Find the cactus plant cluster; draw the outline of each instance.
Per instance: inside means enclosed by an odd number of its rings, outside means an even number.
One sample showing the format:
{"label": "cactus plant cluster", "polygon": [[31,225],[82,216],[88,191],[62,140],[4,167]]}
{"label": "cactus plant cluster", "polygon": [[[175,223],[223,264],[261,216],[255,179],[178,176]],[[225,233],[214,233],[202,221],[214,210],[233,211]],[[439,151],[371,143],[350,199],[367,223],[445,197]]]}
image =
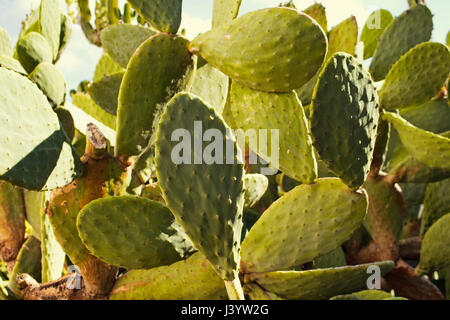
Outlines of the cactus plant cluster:
{"label": "cactus plant cluster", "polygon": [[[449,45],[430,41],[433,15],[423,1],[410,1],[407,10],[396,18],[384,8],[371,14],[360,36],[354,16],[329,29],[324,6],[317,3],[300,12],[292,2],[238,16],[241,0],[214,0],[212,29],[189,41],[180,30],[182,0],[129,0],[121,11],[117,1],[97,1],[93,18],[87,0],[68,1],[70,16],[63,13],[58,0],[42,0],[23,23],[18,42],[13,46],[7,33],[0,28],[0,211],[1,299],[248,299],[259,300],[314,299],[353,300],[450,299],[450,164],[450,108],[448,98],[450,59]],[[83,81],[70,95],[74,105],[115,132],[115,141],[109,141],[94,123],[80,129],[66,108],[66,79],[55,66],[70,38],[72,22],[77,20],[90,43],[104,48],[92,81]],[[240,133],[270,130],[272,140],[265,146],[260,134],[240,138]],[[368,287],[369,270],[379,271],[379,287]]]}

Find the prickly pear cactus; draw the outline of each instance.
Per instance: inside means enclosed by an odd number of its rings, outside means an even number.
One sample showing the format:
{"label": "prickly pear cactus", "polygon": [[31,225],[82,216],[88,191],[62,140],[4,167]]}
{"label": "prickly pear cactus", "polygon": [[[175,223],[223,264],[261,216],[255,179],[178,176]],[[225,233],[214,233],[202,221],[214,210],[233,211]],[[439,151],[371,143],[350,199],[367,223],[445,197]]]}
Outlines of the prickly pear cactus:
{"label": "prickly pear cactus", "polygon": [[[16,44],[1,25],[0,31],[0,299],[49,300],[109,299],[114,300],[222,300],[226,299],[275,300],[368,300],[443,299],[450,291],[450,211],[448,191],[450,175],[450,115],[449,94],[450,56],[448,43],[430,42],[434,16],[423,1],[404,1],[404,12],[395,18],[386,8],[371,12],[364,26],[359,26],[353,14],[332,27],[327,20],[327,8],[319,2],[302,9],[292,1],[250,12],[240,12],[242,0],[213,0],[211,29],[188,39],[190,24],[180,31],[183,5],[182,0],[128,0],[119,8],[120,0],[95,1],[95,12],[89,0],[67,0],[67,12],[58,0],[41,0],[24,20]],[[74,23],[78,23],[88,42],[103,50],[91,79],[81,79],[77,88],[69,88],[58,63],[70,43]]]}

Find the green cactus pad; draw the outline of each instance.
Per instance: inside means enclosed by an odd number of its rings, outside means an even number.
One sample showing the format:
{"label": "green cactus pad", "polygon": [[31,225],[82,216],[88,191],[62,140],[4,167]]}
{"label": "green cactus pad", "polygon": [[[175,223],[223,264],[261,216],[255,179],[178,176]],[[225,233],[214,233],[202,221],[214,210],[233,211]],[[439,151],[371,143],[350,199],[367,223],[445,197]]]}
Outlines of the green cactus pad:
{"label": "green cactus pad", "polygon": [[264,272],[289,269],[311,261],[316,257],[329,252],[341,245],[360,226],[367,211],[367,200],[365,194],[353,192],[337,178],[326,178],[317,180],[316,184],[298,186],[273,203],[264,213],[252,228],[242,244],[241,253],[241,269],[245,272]]}
{"label": "green cactus pad", "polygon": [[5,181],[0,181],[0,259],[5,262],[14,261],[24,240],[25,230],[24,214],[25,212],[23,194],[21,189]]}
{"label": "green cactus pad", "polygon": [[110,300],[222,300],[227,299],[227,294],[223,280],[217,275],[210,263],[201,253],[196,253],[187,259],[170,265],[147,270],[131,270],[122,277],[117,280],[110,295]]}
{"label": "green cactus pad", "polygon": [[3,56],[0,55],[0,67],[1,67],[14,71],[23,75],[27,75],[27,73],[18,60],[15,59],[11,57]]}
{"label": "green cactus pad", "polygon": [[87,94],[82,93],[78,93],[73,95],[72,94],[73,104],[98,121],[102,123],[115,131],[116,125],[116,116],[113,115],[105,111],[103,108],[96,104],[94,100]]}
{"label": "green cactus pad", "polygon": [[333,297],[331,300],[351,300],[351,297],[355,297],[357,301],[358,300],[380,300],[391,299],[393,298],[391,294],[387,292],[379,290],[364,290],[362,291],[356,292],[349,295],[345,295]]}
{"label": "green cactus pad", "polygon": [[214,28],[227,24],[237,17],[242,0],[214,0],[213,11],[212,28]]}
{"label": "green cactus pad", "polygon": [[448,76],[450,68],[450,52],[448,47],[439,43],[427,42],[418,45],[409,51],[394,64],[387,75],[384,83],[379,93],[380,105],[383,109],[392,110],[422,104],[428,101],[439,92]]}
{"label": "green cactus pad", "polygon": [[218,114],[222,114],[226,101],[228,92],[229,78],[217,69],[206,63],[205,64],[197,68],[193,82],[189,92],[200,97],[208,104],[214,108]]}
{"label": "green cactus pad", "polygon": [[69,42],[72,37],[73,25],[71,18],[68,15],[61,13],[61,27],[60,40],[59,45],[58,54],[55,60],[55,62],[59,60],[63,52],[67,46]]}
{"label": "green cactus pad", "polygon": [[388,259],[395,259],[398,253],[397,248],[397,240],[399,239],[401,231],[403,227],[403,217],[404,203],[400,192],[393,186],[381,178],[369,176],[363,186],[367,192],[369,201],[368,212],[364,220],[364,225],[374,241],[383,254],[386,254]]}
{"label": "green cactus pad", "polygon": [[273,293],[263,290],[258,284],[254,283],[249,283],[243,286],[244,293],[251,299],[249,300],[284,300]]}
{"label": "green cactus pad", "polygon": [[53,59],[52,53],[52,49],[45,38],[40,34],[35,32],[31,32],[22,38],[19,38],[16,49],[17,51],[18,59],[22,65],[25,70],[30,74],[40,63],[45,62],[52,63]]}
{"label": "green cactus pad", "polygon": [[327,59],[333,54],[337,52],[344,52],[349,54],[354,55],[358,38],[358,27],[357,22],[355,16],[350,17],[331,29],[328,33],[329,44],[328,45],[328,52]]}
{"label": "green cactus pad", "polygon": [[2,130],[0,142],[0,150],[4,150],[0,156],[0,179],[8,181],[31,190],[47,190],[63,186],[71,182],[82,170],[81,162],[71,147],[56,115],[45,97],[35,84],[26,78],[12,71],[0,68],[0,87],[5,89],[0,92],[0,100],[4,101],[1,105],[0,120],[2,124]]}
{"label": "green cactus pad", "polygon": [[[145,41],[137,50],[131,59],[123,79],[119,95],[116,147],[115,151],[116,155],[123,155],[130,156],[139,154],[147,145],[152,131],[155,113],[179,90],[183,88],[189,80],[191,71],[194,70],[194,63],[191,55],[187,49],[188,42],[186,39],[165,34],[158,34]],[[162,61],[161,57],[168,57]]]}
{"label": "green cactus pad", "polygon": [[138,47],[147,39],[155,34],[155,31],[145,27],[137,25],[125,24],[115,24],[117,25],[112,25],[102,30],[101,35],[102,45],[106,53],[116,62],[124,68],[126,68],[130,59],[133,55]]}
{"label": "green cactus pad", "polygon": [[384,112],[382,117],[394,126],[400,137],[402,143],[411,155],[413,157],[424,164],[432,168],[448,170],[450,169],[450,164],[448,160],[450,156],[450,138],[417,128],[397,114]]}
{"label": "green cactus pad", "polygon": [[391,68],[397,60],[417,44],[428,41],[431,37],[433,26],[432,15],[429,9],[424,5],[417,5],[412,8],[407,10],[397,17],[392,22],[385,30],[381,36],[377,47],[374,53],[369,70],[375,81],[379,81],[385,78]]}
{"label": "green cactus pad", "polygon": [[324,255],[318,257],[313,260],[313,269],[322,269],[329,268],[342,267],[347,265],[345,254],[342,248],[343,247],[339,247]]}
{"label": "green cactus pad", "polygon": [[326,10],[324,6],[320,3],[316,3],[302,11],[306,14],[310,16],[316,20],[322,28],[324,32],[327,32],[327,23]]}
{"label": "green cactus pad", "polygon": [[116,115],[118,106],[118,99],[120,87],[124,76],[124,72],[120,72],[109,76],[105,76],[102,80],[92,83],[89,87],[88,91],[95,103],[107,112],[113,115]]}
{"label": "green cactus pad", "polygon": [[190,46],[191,51],[197,53],[228,76],[242,84],[257,90],[272,92],[287,92],[300,87],[313,77],[323,63],[327,48],[326,36],[316,21],[304,14],[288,8],[271,8],[255,11],[244,15],[221,27],[216,28],[195,38]]}
{"label": "green cactus pad", "polygon": [[11,40],[8,34],[4,29],[0,27],[0,56],[4,56],[11,57],[13,54],[13,49],[12,45]]}
{"label": "green cactus pad", "polygon": [[77,226],[81,239],[88,249],[96,256],[112,265],[122,266],[131,269],[148,269],[164,265],[168,265],[183,259],[194,251],[191,243],[180,226],[174,220],[172,213],[163,204],[143,198],[131,196],[122,196],[95,200],[84,207],[80,212],[77,219]]}
{"label": "green cactus pad", "polygon": [[31,81],[35,83],[47,97],[49,101],[52,105],[54,107],[64,104],[66,93],[66,82],[63,74],[55,67],[51,63],[43,62],[37,66],[34,70],[28,77]]}
{"label": "green cactus pad", "polygon": [[18,295],[20,294],[20,290],[19,286],[16,281],[16,277],[21,274],[25,273],[29,274],[32,278],[39,282],[41,281],[41,253],[40,242],[36,237],[30,236],[24,243],[20,251],[9,280],[8,286],[14,293]]}
{"label": "green cactus pad", "polygon": [[[57,279],[61,277],[65,263],[65,259],[66,255],[61,246],[57,241],[52,227],[48,216],[42,211],[41,218],[41,252],[42,260],[41,258],[42,274],[42,283],[50,282]],[[44,211],[44,203],[42,203],[41,210]]]}
{"label": "green cactus pad", "polygon": [[419,213],[422,209],[421,209],[425,194],[428,183],[399,183],[405,203],[405,219],[406,223],[412,220],[418,219]]}
{"label": "green cactus pad", "polygon": [[433,183],[428,184],[426,189],[424,198],[423,202],[423,206],[420,235],[423,237],[431,226],[440,218],[444,215],[450,212],[450,198],[449,194],[450,186],[450,179],[446,179],[441,181]]}
{"label": "green cactus pad", "polygon": [[374,54],[381,36],[385,30],[391,23],[394,19],[391,13],[387,10],[384,9],[380,9],[373,12],[367,19],[360,36],[360,41],[364,43],[364,59],[371,58]]}
{"label": "green cactus pad", "polygon": [[69,139],[69,141],[72,141],[75,135],[75,127],[74,120],[70,111],[62,107],[59,107],[54,110],[57,115],[62,127]]}
{"label": "green cactus pad", "polygon": [[124,71],[124,69],[118,64],[107,54],[103,54],[98,63],[97,64],[94,75],[93,80],[95,82],[101,81],[104,77],[112,75]]}
{"label": "green cactus pad", "polygon": [[48,42],[52,50],[52,56],[53,54],[52,62],[58,55],[60,46],[61,24],[61,13],[62,13],[59,0],[41,0],[39,11],[39,31]]}
{"label": "green cactus pad", "polygon": [[44,192],[32,191],[24,189],[23,192],[23,199],[25,207],[26,219],[31,226],[33,230],[32,235],[33,235],[40,240],[41,238],[41,216],[44,206]]}
{"label": "green cactus pad", "polygon": [[327,164],[328,168],[345,182],[351,189],[356,190],[364,183],[369,171],[376,139],[379,115],[378,110],[378,99],[376,89],[368,73],[357,60],[347,53],[336,53],[328,62],[320,76],[313,93],[312,112],[310,120],[313,143],[321,159]]}
{"label": "green cactus pad", "polygon": [[[240,151],[229,129],[221,117],[216,114],[214,110],[198,98],[188,93],[179,93],[168,104],[159,124],[156,141],[156,167],[158,180],[168,206],[193,242],[196,248],[200,250],[211,262],[220,276],[225,280],[231,280],[235,279],[239,262],[238,252],[242,225],[242,213],[244,201],[243,179],[244,171]],[[190,135],[182,142],[172,141],[172,135],[180,127],[183,132]],[[209,129],[217,135],[213,137],[215,144],[205,141],[201,135]],[[188,149],[183,150],[184,159],[179,158],[179,142]],[[197,132],[200,124],[202,132]],[[191,145],[191,136],[193,139],[194,145]],[[216,156],[212,156],[213,149]],[[185,156],[189,153],[194,156]]]}
{"label": "green cactus pad", "polygon": [[150,25],[160,31],[175,34],[177,32],[181,22],[182,4],[182,0],[155,0],[151,1],[139,0],[128,0],[128,2],[138,14],[146,19]]}
{"label": "green cactus pad", "polygon": [[365,288],[369,276],[367,272],[370,266],[376,266],[380,268],[382,276],[391,270],[395,264],[391,261],[385,261],[366,264],[326,269],[319,269],[303,271],[279,271],[273,272],[248,274],[248,281],[255,281],[266,290],[272,292],[285,299],[314,300],[319,300],[328,299],[339,294],[351,293],[357,290]]}
{"label": "green cactus pad", "polygon": [[[270,164],[271,167],[278,168],[284,173],[292,178],[305,183],[313,183],[317,176],[317,165],[314,155],[311,139],[308,133],[308,123],[301,104],[294,92],[288,93],[269,93],[255,90],[241,85],[234,81],[231,88],[230,109],[235,127],[242,130],[234,132],[239,140],[243,140],[243,134],[254,132],[248,135],[250,149]],[[272,148],[272,131],[277,129],[279,148]],[[267,133],[267,143],[258,141],[258,133],[260,129]],[[271,149],[275,149],[276,154],[271,154]],[[244,147],[240,141],[240,148]],[[262,145],[264,149],[257,147]]]}
{"label": "green cactus pad", "polygon": [[263,175],[259,174],[246,174],[244,177],[244,208],[249,208],[255,205],[262,197],[266,191],[269,183],[267,177]]}
{"label": "green cactus pad", "polygon": [[416,273],[421,275],[430,273],[434,271],[438,271],[450,266],[450,214],[446,214],[435,222],[428,230],[425,234],[422,244],[419,264],[416,268]]}

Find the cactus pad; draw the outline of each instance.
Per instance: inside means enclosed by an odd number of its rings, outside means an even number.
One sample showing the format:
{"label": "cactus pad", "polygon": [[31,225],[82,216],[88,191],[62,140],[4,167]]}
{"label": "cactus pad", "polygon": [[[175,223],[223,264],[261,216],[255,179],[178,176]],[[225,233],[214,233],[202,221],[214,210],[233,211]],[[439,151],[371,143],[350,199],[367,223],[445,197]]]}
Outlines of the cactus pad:
{"label": "cactus pad", "polygon": [[388,110],[393,110],[411,106],[423,104],[436,95],[444,84],[448,76],[450,68],[450,52],[448,47],[439,43],[428,42],[418,45],[409,51],[394,64],[387,75],[379,94],[380,104],[381,107]]}
{"label": "cactus pad", "polygon": [[316,257],[329,252],[336,248],[349,238],[354,231],[359,227],[367,211],[367,200],[364,194],[353,192],[338,179],[334,178],[318,179],[316,184],[298,186],[273,203],[264,213],[252,228],[242,244],[241,253],[241,269],[245,272],[264,272],[288,269],[311,261]]}
{"label": "cactus pad", "polygon": [[368,277],[367,269],[373,265],[381,268],[381,277],[391,270],[395,264],[391,261],[384,261],[367,264],[326,269],[319,269],[303,271],[278,271],[274,272],[249,274],[247,280],[255,281],[266,290],[273,292],[282,298],[289,299],[306,299],[310,300],[319,299],[328,299],[338,294],[350,293],[365,288]]}
{"label": "cactus pad", "polygon": [[122,67],[113,60],[112,59],[108,54],[103,54],[98,63],[97,64],[94,74],[93,81],[96,82],[101,81],[104,77],[112,75],[124,71]]}
{"label": "cactus pad", "polygon": [[[235,129],[242,129],[236,133],[237,137],[243,140],[239,135],[255,132],[249,135],[249,148],[256,153],[273,167],[279,169],[292,178],[305,183],[313,183],[317,176],[317,166],[310,137],[308,133],[308,124],[303,108],[295,93],[270,93],[254,90],[233,81],[231,89],[230,108]],[[278,130],[278,149],[272,147],[273,139],[271,130]],[[258,129],[267,132],[267,142],[258,141]],[[277,154],[271,154],[274,150]]]}
{"label": "cactus pad", "polygon": [[2,180],[7,180],[15,184],[31,190],[47,190],[63,186],[71,182],[82,170],[81,162],[71,147],[56,115],[42,92],[28,79],[12,71],[0,68],[0,87],[6,88],[0,92],[1,107],[0,118],[2,125],[2,132],[0,142],[0,149],[4,151],[0,158],[0,174]]}
{"label": "cactus pad", "polygon": [[11,57],[13,54],[13,48],[11,42],[11,40],[8,34],[4,29],[0,27],[0,56],[4,56]]}
{"label": "cactus pad", "polygon": [[364,60],[372,57],[375,51],[381,36],[386,28],[390,25],[394,18],[388,10],[380,9],[375,11],[368,17],[361,33],[360,41],[364,43]]}
{"label": "cactus pad", "polygon": [[416,272],[420,275],[430,273],[434,271],[438,271],[450,266],[450,214],[446,214],[434,223],[425,234],[422,244],[420,260],[419,264],[416,268]]}
{"label": "cactus pad", "polygon": [[355,16],[350,17],[331,29],[328,33],[329,44],[328,45],[328,52],[327,58],[331,57],[331,55],[337,52],[344,52],[349,54],[354,55],[356,46],[358,39],[358,27],[357,22]]}
{"label": "cactus pad", "polygon": [[40,63],[45,62],[52,63],[53,59],[52,53],[52,49],[45,38],[40,34],[35,32],[31,32],[24,37],[19,39],[16,47],[18,58],[24,69],[30,74]]}
{"label": "cactus pad", "polygon": [[324,32],[327,32],[327,23],[326,10],[324,6],[320,3],[316,3],[302,11],[306,14],[310,16],[316,20],[322,28]]}
{"label": "cactus pad", "polygon": [[124,72],[120,72],[109,76],[105,76],[101,81],[95,82],[90,85],[88,90],[92,98],[98,106],[102,107],[105,111],[113,115],[116,115],[118,106],[118,99],[120,87],[124,76]]}
{"label": "cactus pad", "polygon": [[400,137],[402,143],[408,151],[415,159],[432,168],[438,168],[446,170],[450,170],[450,164],[448,160],[450,156],[450,138],[417,128],[397,114],[384,112],[382,117],[394,126]]}
{"label": "cactus pad", "polygon": [[18,60],[15,59],[11,57],[3,56],[0,55],[0,67],[1,67],[14,71],[23,75],[27,75],[27,73]]}
{"label": "cactus pad", "polygon": [[129,61],[139,46],[147,39],[155,34],[155,32],[148,28],[136,25],[124,24],[115,24],[117,25],[112,25],[102,30],[101,35],[102,45],[106,53],[116,62],[124,68],[126,68]]}
{"label": "cactus pad", "polygon": [[52,50],[52,56],[53,54],[52,62],[58,55],[60,46],[61,24],[61,13],[62,13],[59,0],[41,0],[39,11],[39,31],[48,42]]}
{"label": "cactus pad", "polygon": [[32,73],[28,76],[30,80],[36,84],[47,97],[49,101],[52,105],[54,107],[64,104],[66,93],[66,82],[63,74],[55,67],[51,63],[43,62],[36,67]]}
{"label": "cactus pad", "polygon": [[113,115],[105,111],[103,108],[96,104],[94,100],[87,94],[82,93],[78,93],[73,95],[72,94],[73,104],[98,121],[102,123],[110,128],[114,130],[116,127],[116,116]]}
{"label": "cactus pad", "polygon": [[147,270],[131,270],[122,277],[117,280],[110,296],[110,300],[157,300],[161,299],[166,300],[220,300],[228,298],[224,283],[221,278],[217,275],[210,263],[201,253],[196,253],[187,259],[170,265]]}
{"label": "cactus pad", "polygon": [[242,0],[214,0],[213,12],[212,27],[215,28],[227,24],[237,17]]}
{"label": "cactus pad", "polygon": [[194,250],[190,241],[185,235],[181,227],[175,222],[172,213],[163,204],[143,198],[128,196],[122,196],[95,200],[83,208],[77,217],[77,227],[82,241],[93,254],[103,260],[113,265],[121,266],[130,269],[148,269],[164,265],[168,265],[185,258]]}
{"label": "cactus pad", "polygon": [[376,139],[379,115],[378,110],[378,99],[376,90],[369,74],[355,58],[345,53],[336,53],[328,62],[321,74],[314,90],[312,106],[312,114],[310,120],[313,143],[321,159],[327,164],[328,168],[345,182],[348,186],[354,190],[358,188],[364,183],[369,171]]}
{"label": "cactus pad", "polygon": [[[168,206],[193,242],[196,248],[200,250],[211,262],[220,276],[225,280],[233,280],[236,275],[239,262],[238,252],[242,225],[242,213],[244,201],[243,178],[244,172],[240,152],[229,129],[221,117],[216,114],[214,110],[197,97],[187,93],[182,93],[176,95],[168,104],[161,118],[157,133],[156,148],[156,166],[158,180]],[[180,128],[189,134],[188,141],[180,142],[189,149],[182,151],[185,157],[187,153],[194,155],[181,163],[173,157],[179,143],[172,139],[175,130]],[[217,135],[209,139],[215,140],[214,146],[201,135],[209,129]],[[212,145],[214,147],[216,158],[212,157]],[[198,133],[199,122],[202,127],[202,132]],[[190,144],[193,139],[194,145]],[[191,188],[185,186],[196,186]],[[211,153],[207,154],[208,149]]]}
{"label": "cactus pad", "polygon": [[288,8],[273,8],[254,11],[234,20],[229,24],[216,28],[195,38],[190,46],[192,52],[197,53],[214,66],[233,79],[245,85],[257,90],[272,92],[287,92],[300,87],[313,77],[323,63],[327,48],[327,42],[324,32],[317,23],[308,16]]}
{"label": "cactus pad", "polygon": [[418,5],[403,12],[399,17],[395,18],[391,24],[387,27],[381,36],[377,47],[374,53],[372,61],[369,69],[375,81],[379,81],[385,78],[391,68],[397,60],[417,44],[428,41],[431,37],[433,26],[432,15],[429,9],[424,5]]}
{"label": "cactus pad", "polygon": [[433,183],[428,184],[425,193],[423,201],[423,207],[420,233],[422,237],[426,234],[427,230],[440,218],[444,215],[450,212],[450,198],[448,193],[450,189],[450,179],[446,179],[441,181]]}
{"label": "cactus pad", "polygon": [[267,189],[268,185],[268,180],[265,175],[257,174],[246,174],[244,177],[244,208],[249,208],[255,205],[258,201],[263,196]]}
{"label": "cactus pad", "polygon": [[[128,156],[137,155],[147,146],[152,131],[154,114],[179,90],[189,81],[189,73],[195,66],[191,55],[187,49],[188,41],[181,37],[176,37],[165,34],[158,34],[148,39],[140,46],[131,59],[123,79],[119,95],[116,147],[115,154]],[[162,61],[161,57],[169,57]]]}
{"label": "cactus pad", "polygon": [[155,0],[151,1],[139,0],[128,0],[128,2],[138,14],[146,19],[149,23],[152,26],[158,30],[174,34],[177,32],[181,22],[182,0]]}

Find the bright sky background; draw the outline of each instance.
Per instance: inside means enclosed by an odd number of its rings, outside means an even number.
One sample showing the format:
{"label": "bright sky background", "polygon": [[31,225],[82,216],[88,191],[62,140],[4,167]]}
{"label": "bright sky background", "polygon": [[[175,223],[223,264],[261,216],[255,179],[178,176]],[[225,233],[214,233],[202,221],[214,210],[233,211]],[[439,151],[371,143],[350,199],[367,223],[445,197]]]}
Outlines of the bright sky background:
{"label": "bright sky background", "polygon": [[[76,88],[79,82],[92,79],[95,66],[102,53],[101,49],[89,44],[82,33],[80,28],[77,24],[74,28],[73,37],[57,66],[65,75],[68,83],[68,89]],[[328,26],[332,27],[353,14],[357,19],[359,27],[362,28],[368,15],[378,8],[388,9],[395,17],[408,8],[407,0],[316,0],[323,3],[327,10]],[[188,38],[192,38],[199,33],[210,29],[213,0],[183,0],[183,15],[182,26],[186,29]],[[20,29],[21,22],[30,10],[39,4],[39,0],[0,0],[0,26],[7,30],[15,43]],[[434,22],[433,41],[445,42],[446,33],[450,28],[450,0],[428,0],[427,4],[434,15]],[[242,4],[240,14],[263,8],[276,6],[281,2],[287,0],[242,0]],[[303,9],[314,3],[314,0],[295,0],[294,2],[299,10]],[[66,9],[65,1],[61,0],[64,9]]]}

